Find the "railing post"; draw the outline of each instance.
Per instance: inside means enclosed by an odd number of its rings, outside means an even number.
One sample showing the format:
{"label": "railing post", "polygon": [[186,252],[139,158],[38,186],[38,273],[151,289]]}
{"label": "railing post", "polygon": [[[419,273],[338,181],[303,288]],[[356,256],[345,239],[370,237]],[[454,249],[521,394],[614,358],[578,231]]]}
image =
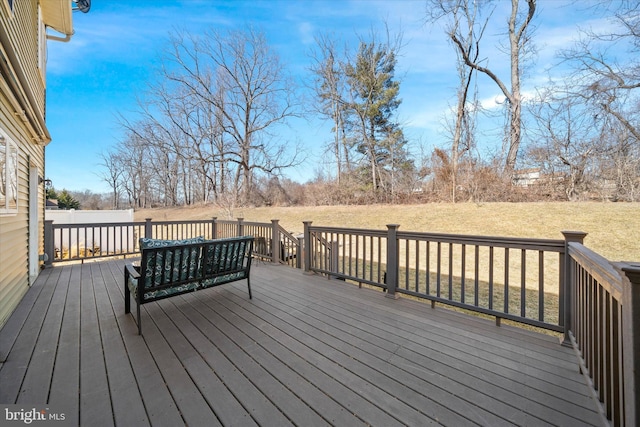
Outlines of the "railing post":
{"label": "railing post", "polygon": [[304,253],[304,235],[302,236],[298,236],[298,250],[296,254],[295,261],[297,270],[302,268]]}
{"label": "railing post", "polygon": [[[330,251],[329,256],[329,270],[334,273],[338,273],[339,259],[339,241],[330,241],[328,247]],[[329,279],[333,279],[338,278],[338,276],[329,275]]]}
{"label": "railing post", "polygon": [[569,334],[573,327],[573,304],[574,292],[573,279],[574,281],[571,259],[569,255],[569,243],[573,242],[583,244],[586,233],[578,231],[562,231],[565,241],[565,247],[564,254],[561,254],[560,265],[560,289],[559,302],[561,313],[559,320],[564,329],[564,337],[562,345],[570,347],[572,346]]}
{"label": "railing post", "polygon": [[148,238],[153,238],[153,236],[152,219],[150,218],[146,218],[145,221],[145,237]]}
{"label": "railing post", "polygon": [[237,226],[237,237],[243,236],[244,234],[244,226],[243,222],[244,218],[237,218],[238,223]]}
{"label": "railing post", "polygon": [[303,221],[304,228],[303,237],[304,240],[302,248],[304,259],[304,272],[310,274],[311,260],[311,244],[310,227],[313,221]]}
{"label": "railing post", "polygon": [[618,263],[616,265],[628,279],[628,283],[623,283],[623,292],[622,315],[623,329],[622,333],[623,347],[624,407],[624,426],[637,426],[640,422],[640,309],[640,263]]}
{"label": "railing post", "polygon": [[276,264],[280,264],[281,252],[281,242],[279,236],[279,223],[278,225],[279,220],[275,219],[272,219],[272,240],[271,244],[272,252],[272,262]]}
{"label": "railing post", "polygon": [[55,253],[55,246],[53,230],[53,220],[44,220],[44,263],[45,267],[51,267],[54,259]]}
{"label": "railing post", "polygon": [[397,231],[400,225],[396,224],[388,224],[387,244],[386,281],[387,290],[386,297],[397,299],[396,291],[395,293],[398,283],[398,248]]}
{"label": "railing post", "polygon": [[212,239],[217,239],[217,217],[212,217]]}

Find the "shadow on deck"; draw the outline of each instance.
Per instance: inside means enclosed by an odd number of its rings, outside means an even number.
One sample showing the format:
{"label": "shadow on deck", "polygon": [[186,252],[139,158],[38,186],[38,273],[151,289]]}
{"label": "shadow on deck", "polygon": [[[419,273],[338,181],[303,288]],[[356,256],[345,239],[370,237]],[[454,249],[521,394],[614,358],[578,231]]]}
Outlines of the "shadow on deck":
{"label": "shadow on deck", "polygon": [[179,425],[202,426],[225,425],[338,425],[419,426],[437,424],[455,426],[476,425],[567,426],[602,425],[600,417],[573,350],[561,346],[556,338],[447,310],[405,298],[389,299],[380,292],[304,274],[299,270],[256,262],[252,271],[253,300],[249,300],[244,281],[143,305],[144,336],[138,336],[133,316],[124,314],[123,285],[123,259],[81,264],[61,265],[44,270],[0,334],[0,405],[15,404],[64,414],[64,425]]}

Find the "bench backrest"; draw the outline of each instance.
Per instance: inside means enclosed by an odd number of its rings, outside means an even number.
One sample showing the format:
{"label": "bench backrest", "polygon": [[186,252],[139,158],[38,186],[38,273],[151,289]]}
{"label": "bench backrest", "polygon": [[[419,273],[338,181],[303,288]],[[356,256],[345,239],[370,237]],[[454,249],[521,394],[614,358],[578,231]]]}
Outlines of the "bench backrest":
{"label": "bench backrest", "polygon": [[140,267],[140,281],[139,286],[143,287],[142,295],[148,293],[153,294],[157,291],[185,286],[185,290],[216,285],[248,277],[250,269],[253,244],[253,238],[249,236],[235,238],[211,240],[207,241],[203,239],[194,243],[185,243],[153,246],[143,248]]}
{"label": "bench backrest", "polygon": [[248,236],[237,238],[219,239],[207,242],[203,245],[201,262],[202,278],[201,286],[206,287],[213,286],[236,280],[248,278],[253,254],[253,237]]}

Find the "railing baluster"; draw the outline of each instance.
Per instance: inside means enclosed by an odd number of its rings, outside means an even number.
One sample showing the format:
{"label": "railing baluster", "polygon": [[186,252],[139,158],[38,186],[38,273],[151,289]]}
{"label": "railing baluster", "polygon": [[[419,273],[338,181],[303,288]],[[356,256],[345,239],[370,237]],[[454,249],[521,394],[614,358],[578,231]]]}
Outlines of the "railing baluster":
{"label": "railing baluster", "polygon": [[480,293],[479,286],[479,265],[480,261],[479,252],[479,245],[476,244],[474,248],[474,305],[479,307],[479,291]]}
{"label": "railing baluster", "polygon": [[488,304],[489,302],[489,310],[493,310],[494,292],[493,285],[494,287],[494,246],[489,246],[489,270],[488,279],[489,299]]}
{"label": "railing baluster", "polygon": [[[72,258],[71,256],[72,246],[71,248],[72,240],[72,230],[70,227],[68,230],[68,239],[67,246],[68,244],[67,255],[67,259],[71,259]],[[64,250],[61,252],[64,254]],[[64,246],[61,247],[64,248]],[[64,255],[63,256],[64,259]]]}
{"label": "railing baluster", "polygon": [[431,294],[430,283],[431,270],[430,249],[430,242],[431,241],[427,240],[425,241],[426,245],[425,263],[426,265],[426,287],[425,292],[428,296],[429,295]]}
{"label": "railing baluster", "polygon": [[[86,258],[88,246],[88,238],[86,228],[82,229],[83,233],[82,232],[83,240],[84,253],[81,257]],[[80,246],[80,245],[81,244],[77,245]]]}
{"label": "railing baluster", "polygon": [[466,290],[465,276],[466,270],[466,245],[462,243],[461,248],[461,275],[460,280],[461,284],[460,297],[460,302],[465,304]]}
{"label": "railing baluster", "polygon": [[436,295],[439,299],[441,296],[441,243],[439,240],[437,243],[437,256],[436,277]]}
{"label": "railing baluster", "polygon": [[521,313],[521,317],[526,317],[526,250],[521,248],[521,290],[520,299]]}
{"label": "railing baluster", "polygon": [[[359,277],[359,257],[356,257],[355,260],[355,276],[358,277]],[[360,253],[360,249],[359,251],[360,245],[360,241],[361,237],[360,236],[356,236],[356,244],[355,251],[358,255]]]}
{"label": "railing baluster", "polygon": [[[415,257],[414,255],[415,263],[415,279],[414,277],[415,289],[414,287],[415,292],[420,292],[420,288],[419,290],[420,284],[420,247],[421,241],[417,240],[415,242]],[[409,284],[407,282],[407,289]]]}
{"label": "railing baluster", "polygon": [[382,239],[379,235],[378,238],[378,242],[377,263],[378,267],[377,272],[378,282],[384,282],[383,278],[382,277],[383,273],[382,272],[382,250],[383,246]]}
{"label": "railing baluster", "polygon": [[375,241],[373,237],[369,237],[370,242],[369,247],[369,280],[373,281],[373,268],[374,264],[376,264],[373,257],[373,246],[375,245]]}
{"label": "railing baluster", "polygon": [[612,305],[612,349],[613,351],[612,358],[612,420],[614,425],[622,425],[621,415],[624,413],[623,390],[624,382],[620,374],[624,372],[621,347],[622,342],[622,333],[621,329],[622,321],[620,307],[616,300]]}
{"label": "railing baluster", "polygon": [[545,299],[544,292],[545,294],[544,279],[544,253],[541,249],[538,253],[538,320],[542,322],[545,320]]}
{"label": "railing baluster", "polygon": [[410,243],[408,239],[404,239],[405,247],[405,259],[404,276],[405,278],[404,283],[404,287],[405,289],[409,289],[410,276]]}
{"label": "railing baluster", "polygon": [[611,317],[612,313],[611,307],[612,308],[611,296],[607,291],[602,290],[604,298],[604,335],[603,339],[604,343],[602,351],[603,355],[603,381],[605,384],[605,406],[607,409],[607,418],[611,419],[612,413],[613,376],[612,373],[613,341],[612,321]]}
{"label": "railing baluster", "polygon": [[504,313],[509,313],[509,280],[510,274],[509,251],[509,247],[505,248],[504,265],[505,263],[504,270],[504,309],[503,307]]}
{"label": "railing baluster", "polygon": [[448,296],[449,300],[453,300],[453,243],[449,243],[448,246]]}
{"label": "railing baluster", "polygon": [[351,275],[350,266],[350,258],[345,250],[348,245],[350,251],[350,243],[347,242],[347,235],[344,233],[338,233],[338,238],[340,241],[342,266],[341,271],[344,275],[345,274]]}
{"label": "railing baluster", "polygon": [[595,373],[595,358],[593,350],[595,345],[596,322],[597,317],[596,308],[594,286],[594,280],[592,276],[588,276],[588,309],[587,314],[589,318],[588,325],[586,346],[585,350],[587,353],[587,358],[588,362],[587,367],[594,377],[594,384],[597,389],[599,386],[598,379]]}

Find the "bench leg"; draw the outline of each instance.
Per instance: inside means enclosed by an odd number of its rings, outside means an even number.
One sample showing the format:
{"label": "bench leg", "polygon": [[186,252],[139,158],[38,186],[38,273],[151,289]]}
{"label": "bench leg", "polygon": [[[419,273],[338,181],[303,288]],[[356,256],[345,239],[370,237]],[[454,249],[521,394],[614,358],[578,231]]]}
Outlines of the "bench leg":
{"label": "bench leg", "polygon": [[128,286],[129,274],[125,266],[124,275],[124,287],[125,309],[125,314],[130,313],[130,291]]}
{"label": "bench leg", "polygon": [[250,279],[248,276],[247,279],[248,291],[250,299],[252,299],[252,296],[250,283]]}
{"label": "bench leg", "polygon": [[[125,278],[124,285],[125,310],[125,314],[130,313],[131,297],[131,293],[128,286],[128,281],[130,275],[125,266],[125,270],[124,274]],[[141,320],[140,305],[138,300],[136,299],[137,315],[138,335],[141,335]]]}

